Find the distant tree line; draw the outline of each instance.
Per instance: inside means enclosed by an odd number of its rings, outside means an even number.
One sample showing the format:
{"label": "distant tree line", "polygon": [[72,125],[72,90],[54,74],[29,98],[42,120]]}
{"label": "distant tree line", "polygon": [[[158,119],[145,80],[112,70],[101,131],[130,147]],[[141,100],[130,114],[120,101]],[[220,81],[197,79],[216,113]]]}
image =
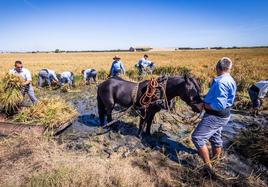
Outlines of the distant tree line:
{"label": "distant tree line", "polygon": [[[42,51],[36,50],[38,51],[30,51],[25,53],[72,53],[89,52],[128,52],[132,51],[130,49],[126,49],[122,50],[123,49],[104,50],[64,50],[56,49],[53,51]],[[268,48],[268,46],[260,46],[244,47],[240,47],[235,46],[231,47],[203,47],[199,48],[185,47],[179,47],[174,49],[177,50],[202,50],[211,49],[215,50],[228,49],[243,49],[260,48]],[[12,52],[4,51],[0,51],[0,53],[21,53],[16,51]],[[24,53],[26,52],[21,52]],[[146,51],[145,49],[144,51]]]}
{"label": "distant tree line", "polygon": [[212,49],[216,50],[227,49],[244,49],[259,48],[268,48],[268,46],[260,46],[244,47],[240,47],[234,46],[232,47],[209,47],[203,48],[205,47],[199,48],[183,47],[176,48],[175,50],[199,50]]}

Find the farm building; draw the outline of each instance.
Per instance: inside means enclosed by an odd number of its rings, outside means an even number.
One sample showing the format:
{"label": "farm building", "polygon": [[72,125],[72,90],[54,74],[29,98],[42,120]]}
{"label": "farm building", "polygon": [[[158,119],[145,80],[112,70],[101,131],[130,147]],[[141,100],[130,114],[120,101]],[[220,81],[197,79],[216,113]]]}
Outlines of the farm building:
{"label": "farm building", "polygon": [[140,52],[144,51],[148,51],[152,49],[152,47],[148,46],[138,46],[136,47],[131,47],[130,46],[129,51],[133,52],[138,51],[142,51]]}

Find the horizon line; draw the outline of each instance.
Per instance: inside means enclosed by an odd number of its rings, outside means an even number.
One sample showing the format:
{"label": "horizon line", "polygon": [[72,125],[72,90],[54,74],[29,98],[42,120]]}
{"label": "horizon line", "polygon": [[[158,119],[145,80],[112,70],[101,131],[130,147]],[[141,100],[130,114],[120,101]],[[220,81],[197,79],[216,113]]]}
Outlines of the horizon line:
{"label": "horizon line", "polygon": [[[116,51],[120,52],[125,52],[129,51],[130,52],[134,52],[129,49],[134,46],[131,46],[127,49],[119,49],[121,48],[115,49],[98,49],[100,50],[92,49],[83,49],[71,50],[59,49],[57,48],[53,50],[0,50],[0,53],[34,53],[32,52],[39,53],[43,53],[54,52],[54,54],[56,50],[59,50],[58,53],[69,52],[116,52]],[[233,45],[235,46],[223,46],[203,47],[191,47],[187,46],[181,47],[151,47],[149,48],[150,50],[144,51],[142,52],[146,52],[149,51],[152,49],[169,49],[173,48],[176,50],[183,50],[183,49],[187,50],[196,49],[196,50],[201,49],[199,50],[206,49],[230,49],[249,48],[268,48],[268,45],[262,45],[244,46],[239,46]],[[145,46],[148,47],[150,46]],[[138,48],[137,46],[136,48]]]}

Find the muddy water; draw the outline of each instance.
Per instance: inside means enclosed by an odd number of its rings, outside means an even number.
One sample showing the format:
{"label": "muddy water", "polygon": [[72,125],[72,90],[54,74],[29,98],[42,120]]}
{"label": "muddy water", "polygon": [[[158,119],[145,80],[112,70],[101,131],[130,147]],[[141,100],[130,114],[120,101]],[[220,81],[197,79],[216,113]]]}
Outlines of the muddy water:
{"label": "muddy water", "polygon": [[[60,138],[67,142],[67,148],[72,150],[81,151],[86,151],[90,153],[98,154],[102,157],[110,158],[113,155],[120,155],[121,157],[125,157],[138,154],[142,151],[146,151],[155,150],[165,154],[170,159],[183,165],[192,167],[192,166],[200,163],[200,159],[197,155],[193,145],[191,142],[191,133],[196,125],[188,126],[190,125],[181,124],[173,120],[167,112],[163,111],[156,116],[155,123],[152,125],[151,136],[144,135],[140,138],[136,137],[138,130],[138,124],[139,118],[134,116],[125,116],[114,124],[112,128],[103,129],[99,126],[98,113],[96,105],[96,96],[93,94],[87,94],[85,97],[81,96],[70,101],[77,109],[80,114],[73,124],[65,132],[60,135]],[[267,116],[263,115],[256,118],[251,117],[246,113],[239,113],[234,111],[230,121],[227,125],[223,127],[222,133],[225,149],[228,149],[229,143],[235,136],[238,132],[247,127],[248,124],[255,123],[263,125],[267,124]],[[235,176],[238,174],[245,176],[249,176],[252,171],[256,169],[254,165],[248,161],[235,154],[228,153],[225,156],[223,161],[222,161],[224,173],[229,176]],[[267,173],[267,169],[263,169],[266,173]]]}

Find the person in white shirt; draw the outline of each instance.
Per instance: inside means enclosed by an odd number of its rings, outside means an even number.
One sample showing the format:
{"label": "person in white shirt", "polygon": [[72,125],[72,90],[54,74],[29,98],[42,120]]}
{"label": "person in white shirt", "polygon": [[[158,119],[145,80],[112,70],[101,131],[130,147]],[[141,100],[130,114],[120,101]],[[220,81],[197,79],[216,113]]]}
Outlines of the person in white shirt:
{"label": "person in white shirt", "polygon": [[69,86],[70,87],[72,87],[74,84],[74,76],[73,72],[72,72],[67,71],[60,74],[60,80],[61,86],[62,86],[67,83]]}
{"label": "person in white shirt", "polygon": [[268,79],[266,80],[264,80],[256,82],[256,83],[249,88],[248,92],[252,103],[252,107],[251,112],[254,114],[258,114],[258,112],[262,104],[262,100],[266,95],[268,91]]}
{"label": "person in white shirt", "polygon": [[26,93],[27,94],[32,102],[34,104],[38,102],[38,100],[35,96],[32,84],[32,79],[31,74],[29,70],[25,68],[23,68],[23,65],[21,61],[16,61],[15,63],[15,67],[8,72],[15,74],[16,74],[22,77],[25,82],[23,84],[22,90],[22,94],[24,97]]}
{"label": "person in white shirt", "polygon": [[56,75],[55,71],[48,69],[43,69],[39,71],[38,78],[38,87],[40,88],[45,86],[44,82],[45,84],[46,82],[49,87],[50,87],[52,82],[55,83],[59,83],[59,81]]}
{"label": "person in white shirt", "polygon": [[84,79],[85,84],[90,84],[91,82],[91,78],[93,79],[94,83],[96,83],[97,71],[94,69],[85,69],[87,70],[82,70],[81,72],[83,76],[83,81]]}

